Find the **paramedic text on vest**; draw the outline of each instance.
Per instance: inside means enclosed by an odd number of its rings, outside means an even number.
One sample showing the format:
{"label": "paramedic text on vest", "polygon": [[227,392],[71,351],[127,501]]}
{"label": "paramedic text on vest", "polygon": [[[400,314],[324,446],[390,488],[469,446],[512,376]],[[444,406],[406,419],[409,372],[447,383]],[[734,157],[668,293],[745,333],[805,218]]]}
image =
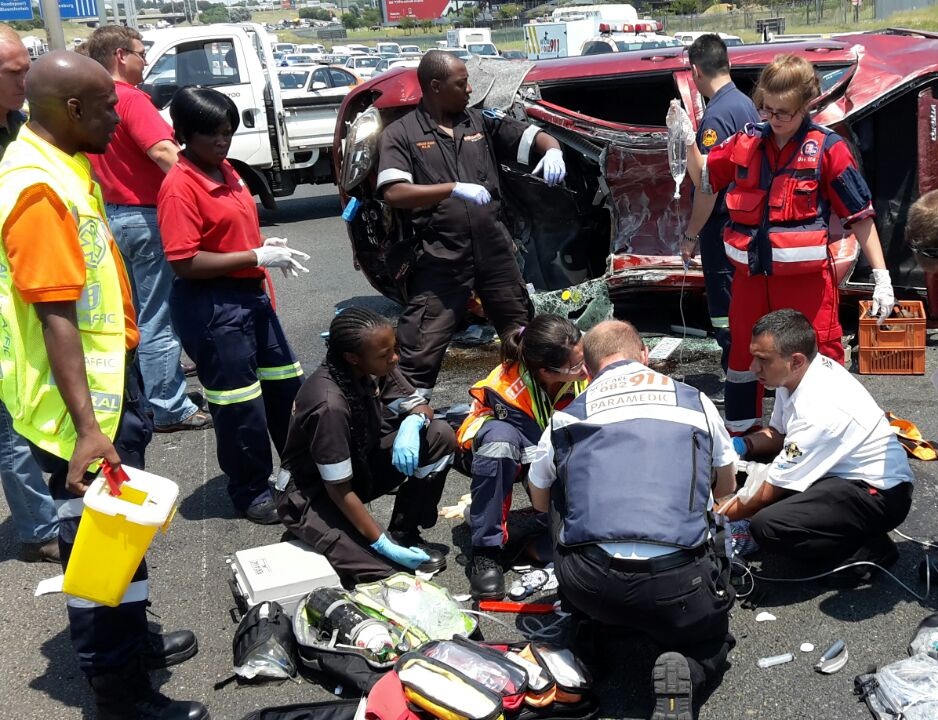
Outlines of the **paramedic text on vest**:
{"label": "paramedic text on vest", "polygon": [[[139,377],[129,357],[139,342],[128,279],[104,218],[103,201],[84,152],[103,152],[117,123],[115,83],[95,61],[71,52],[53,52],[38,59],[30,70],[27,92],[32,117],[5,154],[0,170],[0,227],[4,228],[0,264],[7,270],[0,277],[0,392],[19,433],[29,440],[38,463],[48,473],[59,516],[61,555],[66,566],[80,521],[87,468],[103,458],[117,467],[123,461],[141,467],[153,427],[139,403]],[[73,597],[67,597],[70,633],[80,667],[91,683],[100,720],[139,718],[190,720],[209,717],[201,703],[169,701],[151,686],[146,667],[163,667],[189,658],[197,649],[195,638],[188,630],[161,636],[149,634],[146,613],[148,589],[146,562],[142,562],[120,604],[114,608]]]}
{"label": "paramedic text on vest", "polygon": [[387,204],[407,215],[414,229],[419,254],[407,283],[408,304],[400,317],[397,334],[401,355],[400,368],[409,381],[429,399],[452,335],[464,315],[472,292],[477,293],[489,319],[500,336],[513,326],[524,325],[534,315],[515,256],[514,243],[501,217],[502,211],[499,163],[530,164],[532,149],[543,157],[531,173],[542,174],[548,186],[561,183],[566,173],[559,143],[548,134],[509,117],[494,116],[466,106],[471,89],[465,63],[447,53],[433,49],[424,55],[417,70],[423,97],[418,107],[389,125],[381,135],[377,185]]}
{"label": "paramedic text on vest", "polygon": [[749,342],[752,325],[764,314],[783,307],[799,310],[810,320],[816,332],[821,353],[842,363],[844,358],[836,282],[832,272],[829,225],[832,210],[854,235],[872,269],[874,309],[883,318],[890,314],[894,305],[893,291],[873,217],[872,196],[847,143],[834,132],[810,122],[809,106],[821,91],[812,64],[795,55],[780,55],[762,71],[754,96],[764,123],[750,126],[710,151],[705,159],[693,145],[693,132],[688,133],[688,174],[703,193],[729,188],[726,199],[730,220],[724,231],[724,248],[735,268],[730,309],[731,345],[725,403],[727,428],[739,435],[762,422],[762,390],[750,370]]}
{"label": "paramedic text on vest", "polygon": [[[813,328],[800,312],[780,309],[758,320],[752,332],[752,371],[765,386],[778,388],[770,426],[733,441],[744,447],[746,456],[775,456],[760,492],[744,505],[734,500],[723,510],[731,519],[750,518],[753,538],[763,549],[816,563],[818,572],[861,559],[889,567],[899,555],[888,533],[904,521],[911,503],[913,477],[905,452],[892,431],[884,413],[861,383],[840,365],[819,353]],[[853,579],[865,580],[870,568],[861,566]]]}
{"label": "paramedic text on vest", "polygon": [[[610,320],[596,326],[584,338],[584,354],[592,379],[588,388],[565,409],[556,411],[542,437],[529,474],[532,502],[536,510],[550,509],[556,572],[562,595],[579,615],[603,625],[616,625],[647,634],[662,650],[654,669],[657,703],[654,718],[690,718],[692,696],[700,697],[706,685],[718,679],[735,642],[728,629],[728,613],[735,595],[722,573],[711,543],[711,477],[715,470],[718,497],[734,490],[736,453],[714,404],[697,390],[646,367],[647,351],[632,324]],[[682,603],[663,601],[687,593]]]}

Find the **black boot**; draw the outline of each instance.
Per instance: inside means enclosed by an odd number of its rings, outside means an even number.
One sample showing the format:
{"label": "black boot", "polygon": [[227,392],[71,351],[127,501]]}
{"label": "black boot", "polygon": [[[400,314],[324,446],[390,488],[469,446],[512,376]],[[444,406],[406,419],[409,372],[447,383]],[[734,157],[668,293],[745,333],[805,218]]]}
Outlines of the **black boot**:
{"label": "black boot", "polygon": [[164,668],[181,663],[198,653],[198,645],[196,637],[190,630],[180,630],[172,632],[164,633],[149,632],[142,651],[145,663],[149,669]]}
{"label": "black boot", "polygon": [[473,548],[473,554],[470,578],[471,594],[474,599],[479,600],[493,599],[499,600],[505,596],[505,586],[503,570],[498,558],[499,552],[497,548]]}
{"label": "black boot", "polygon": [[127,666],[115,672],[94,676],[89,679],[94,693],[98,720],[209,720],[210,716],[206,707],[199,702],[191,701],[174,701],[166,697],[153,688],[143,663],[138,657],[129,661]]}
{"label": "black boot", "polygon": [[425,552],[430,558],[417,566],[416,570],[425,573],[434,573],[443,571],[447,567],[447,563],[445,555],[431,546],[423,539],[418,531],[389,531],[391,539],[397,544],[403,547],[415,547]]}

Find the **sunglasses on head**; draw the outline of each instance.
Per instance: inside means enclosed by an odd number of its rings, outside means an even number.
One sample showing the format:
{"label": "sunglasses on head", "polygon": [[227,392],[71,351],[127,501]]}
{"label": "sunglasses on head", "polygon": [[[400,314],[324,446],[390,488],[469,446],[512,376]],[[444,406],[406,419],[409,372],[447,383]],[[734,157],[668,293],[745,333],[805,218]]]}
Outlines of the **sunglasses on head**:
{"label": "sunglasses on head", "polygon": [[930,259],[934,259],[938,260],[938,247],[913,247],[912,249],[913,253],[926,257]]}

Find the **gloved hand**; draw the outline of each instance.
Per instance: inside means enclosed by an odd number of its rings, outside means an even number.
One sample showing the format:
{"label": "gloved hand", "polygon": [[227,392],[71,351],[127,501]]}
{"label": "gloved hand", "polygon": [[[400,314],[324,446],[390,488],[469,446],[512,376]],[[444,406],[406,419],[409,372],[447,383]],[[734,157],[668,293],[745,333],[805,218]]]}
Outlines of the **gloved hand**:
{"label": "gloved hand", "polygon": [[557,148],[549,148],[531,174],[536,175],[542,172],[545,180],[550,187],[561,183],[565,179],[566,171],[562,151]]}
{"label": "gloved hand", "polygon": [[417,568],[421,564],[429,559],[429,555],[425,552],[416,547],[406,548],[393,542],[383,533],[380,536],[371,546],[375,551],[394,562],[407,568],[412,570]]}
{"label": "gloved hand", "polygon": [[733,446],[738,455],[742,459],[744,459],[748,449],[745,442],[742,437],[732,437]]}
{"label": "gloved hand", "polygon": [[268,238],[262,247],[252,249],[257,258],[257,267],[274,268],[280,268],[285,276],[297,276],[297,271],[308,272],[310,271],[293,258],[295,256],[307,261],[311,257],[304,252],[286,247],[286,240],[282,238]]}
{"label": "gloved hand", "polygon": [[424,421],[422,416],[418,414],[411,414],[404,419],[398,431],[393,444],[392,455],[392,463],[396,469],[406,476],[411,477],[416,470],[419,456],[420,434]]}
{"label": "gloved hand", "polygon": [[491,201],[491,196],[488,190],[483,186],[478,184],[457,182],[450,196],[460,199],[479,205],[485,205]]}
{"label": "gloved hand", "polygon": [[681,255],[685,268],[689,268],[692,261],[697,254],[698,251],[699,241],[684,235],[681,240]]}
{"label": "gloved hand", "polygon": [[891,315],[895,305],[895,297],[888,269],[872,269],[875,284],[873,292],[871,311],[871,315],[879,316],[879,324],[881,324]]}

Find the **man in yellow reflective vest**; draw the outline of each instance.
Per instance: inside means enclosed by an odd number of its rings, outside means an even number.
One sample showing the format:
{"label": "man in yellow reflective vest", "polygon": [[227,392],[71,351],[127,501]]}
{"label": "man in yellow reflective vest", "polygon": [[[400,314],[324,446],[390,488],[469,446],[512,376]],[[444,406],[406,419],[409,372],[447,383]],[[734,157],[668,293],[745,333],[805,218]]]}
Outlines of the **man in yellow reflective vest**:
{"label": "man in yellow reflective vest", "polygon": [[[127,276],[105,220],[100,189],[92,179],[86,153],[103,153],[118,123],[114,82],[99,64],[75,53],[53,52],[40,58],[29,71],[27,95],[32,117],[5,153],[0,169],[0,395],[17,431],[29,441],[35,458],[50,475],[51,490],[58,509],[62,563],[66,566],[78,527],[89,467],[101,460],[143,467],[145,449],[152,435],[152,425],[139,404],[140,382],[132,357],[139,339]],[[161,636],[147,633],[147,568],[142,562],[118,608],[111,608],[71,596],[67,599],[71,636],[82,668],[91,683],[100,720],[159,718],[163,720],[194,720],[209,717],[201,703],[171,701],[151,687],[146,667],[163,667],[189,658],[198,650],[194,635],[186,630]]]}

